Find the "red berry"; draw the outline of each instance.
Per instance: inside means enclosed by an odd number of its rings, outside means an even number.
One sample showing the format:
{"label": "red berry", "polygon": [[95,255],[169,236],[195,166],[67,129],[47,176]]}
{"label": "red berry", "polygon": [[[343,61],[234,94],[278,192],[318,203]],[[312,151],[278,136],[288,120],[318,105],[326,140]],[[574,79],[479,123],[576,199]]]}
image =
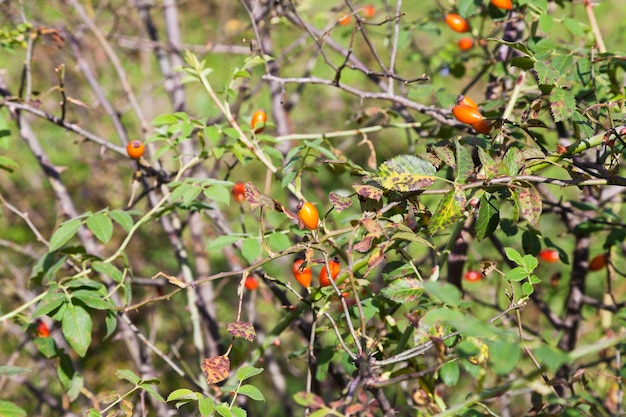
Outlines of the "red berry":
{"label": "red berry", "polygon": [[37,336],[42,338],[46,338],[50,336],[50,330],[46,323],[40,319],[37,319],[36,324],[36,330]]}
{"label": "red berry", "polygon": [[248,276],[245,281],[245,288],[251,291],[256,290],[258,287],[258,283],[256,279],[252,276]]}
{"label": "red berry", "polygon": [[461,95],[460,94],[457,98],[457,104],[460,105],[466,105],[474,108],[478,111],[478,105],[474,100],[467,96]]}
{"label": "red berry", "polygon": [[137,140],[133,140],[127,144],[126,149],[128,156],[132,159],[136,159],[134,160],[140,159],[142,155],[143,155],[145,150],[145,146],[141,141]]}
{"label": "red berry", "polygon": [[303,287],[308,288],[310,287],[312,280],[312,271],[310,267],[301,268],[303,263],[305,262],[304,259],[296,259],[292,265],[292,272],[294,277]]}
{"label": "red berry", "polygon": [[454,115],[457,120],[463,123],[470,124],[478,123],[484,119],[484,117],[478,109],[464,104],[459,104],[454,107],[452,111]]}
{"label": "red berry", "polygon": [[341,25],[346,25],[350,24],[352,18],[351,15],[344,15],[339,18],[338,23]]}
{"label": "red berry", "polygon": [[239,181],[233,186],[232,193],[234,200],[241,204],[245,201],[245,185],[243,182]]}
{"label": "red berry", "polygon": [[464,18],[457,14],[448,14],[444,17],[446,22],[451,29],[457,32],[463,33],[464,32],[468,32],[470,29],[468,22]]}
{"label": "red berry", "polygon": [[592,258],[589,264],[589,271],[597,271],[602,269],[606,266],[607,262],[607,259],[606,254],[599,254]]}
{"label": "red berry", "polygon": [[374,5],[367,5],[363,7],[363,14],[365,18],[372,18],[375,14],[376,10]]}
{"label": "red berry", "polygon": [[[339,261],[340,260],[336,257],[328,262],[328,267],[330,270],[330,275],[333,280],[338,276],[341,268]],[[321,287],[330,286],[331,282],[328,276],[327,266],[324,264],[319,276],[319,282]]]}
{"label": "red berry", "polygon": [[457,43],[458,46],[461,51],[468,51],[472,49],[474,45],[474,43],[473,39],[468,37],[464,37],[464,38],[459,39]]}
{"label": "red berry", "polygon": [[298,205],[297,209],[298,209],[297,215],[300,220],[304,226],[310,230],[313,230],[317,228],[319,223],[319,215],[318,211],[314,205],[308,202],[301,201]]}
{"label": "red berry", "polygon": [[548,263],[554,263],[559,261],[560,259],[559,252],[554,249],[544,249],[539,252],[539,258],[544,261]]}
{"label": "red berry", "polygon": [[250,124],[252,129],[256,134],[260,133],[264,130],[266,122],[267,122],[267,116],[266,112],[262,110],[259,110],[254,113],[253,113]]}
{"label": "red berry", "polygon": [[481,280],[483,276],[481,272],[479,271],[473,270],[472,270],[465,272],[464,279],[470,282],[476,282]]}
{"label": "red berry", "polygon": [[498,8],[500,8],[506,10],[510,10],[514,7],[511,0],[490,0],[492,5],[493,5]]}
{"label": "red berry", "polygon": [[476,123],[472,123],[471,125],[474,129],[476,132],[480,133],[487,134],[491,131],[492,127],[492,123],[489,121],[485,119],[482,120]]}

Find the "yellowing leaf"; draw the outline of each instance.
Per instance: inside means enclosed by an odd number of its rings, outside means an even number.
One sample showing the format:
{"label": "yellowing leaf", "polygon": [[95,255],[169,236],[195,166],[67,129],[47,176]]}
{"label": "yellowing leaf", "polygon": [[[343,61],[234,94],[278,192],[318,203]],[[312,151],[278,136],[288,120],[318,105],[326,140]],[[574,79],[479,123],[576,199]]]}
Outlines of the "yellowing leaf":
{"label": "yellowing leaf", "polygon": [[399,155],[385,162],[380,166],[378,175],[372,176],[372,180],[379,183],[384,189],[402,192],[407,192],[419,190],[429,186],[437,179],[435,167],[429,162],[412,155]]}

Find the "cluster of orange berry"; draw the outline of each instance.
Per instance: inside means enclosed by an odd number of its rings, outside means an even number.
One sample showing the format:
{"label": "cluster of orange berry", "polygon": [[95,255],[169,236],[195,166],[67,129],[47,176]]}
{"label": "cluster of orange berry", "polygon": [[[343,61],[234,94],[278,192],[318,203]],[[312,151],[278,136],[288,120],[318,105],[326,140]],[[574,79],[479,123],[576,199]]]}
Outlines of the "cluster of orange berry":
{"label": "cluster of orange berry", "polygon": [[[466,19],[459,15],[454,13],[450,13],[445,16],[445,23],[453,30],[460,33],[470,32],[470,26]],[[463,37],[456,43],[461,51],[468,51],[472,49],[474,45],[474,39],[470,37]],[[511,10],[513,7],[512,0],[491,0],[491,4],[496,7],[505,10]]]}

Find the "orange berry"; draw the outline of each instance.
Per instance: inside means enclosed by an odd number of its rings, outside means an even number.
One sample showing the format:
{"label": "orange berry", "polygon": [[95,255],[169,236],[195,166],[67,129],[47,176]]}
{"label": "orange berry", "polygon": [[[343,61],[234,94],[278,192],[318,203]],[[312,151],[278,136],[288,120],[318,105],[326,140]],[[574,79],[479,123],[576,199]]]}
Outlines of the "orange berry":
{"label": "orange berry", "polygon": [[539,252],[539,258],[544,261],[550,263],[554,263],[559,261],[560,259],[559,252],[554,249],[544,249]]}
{"label": "orange berry", "polygon": [[258,283],[256,279],[252,276],[248,276],[245,281],[245,288],[251,291],[256,290],[258,287]]}
{"label": "orange berry", "polygon": [[472,270],[465,272],[464,279],[470,282],[477,282],[481,280],[483,276],[481,272],[479,271],[473,270]]}
{"label": "orange berry", "polygon": [[328,268],[330,269],[330,276],[334,281],[339,274],[341,268],[338,257],[334,257],[333,259],[328,262],[328,267],[327,269],[327,265],[323,265],[321,272],[320,270],[319,280],[320,286],[323,287],[331,285],[331,282],[328,276]]}
{"label": "orange berry", "polygon": [[50,336],[50,330],[46,323],[40,319],[36,319],[36,330],[37,336],[42,338],[46,338]]}
{"label": "orange berry", "polygon": [[492,5],[493,5],[498,8],[506,10],[510,10],[514,7],[511,0],[490,0]]}
{"label": "orange berry", "polygon": [[448,14],[445,16],[445,20],[449,27],[453,30],[460,33],[467,32],[470,30],[469,24],[464,18],[457,14]]}
{"label": "orange berry", "polygon": [[292,272],[294,277],[303,287],[308,288],[310,287],[312,280],[312,271],[310,267],[301,268],[303,263],[305,262],[304,259],[296,259],[292,265]]}
{"label": "orange berry", "polygon": [[264,131],[265,125],[267,121],[267,116],[266,112],[262,110],[257,110],[259,111],[254,112],[251,118],[251,122],[250,123],[251,127],[255,134],[258,134]]}
{"label": "orange berry", "polygon": [[374,5],[367,5],[363,7],[363,14],[365,18],[370,18],[374,17],[376,11]]}
{"label": "orange berry", "polygon": [[141,141],[137,140],[133,140],[127,144],[126,149],[128,156],[132,159],[139,160],[143,154],[145,150],[145,146]]}
{"label": "orange berry", "polygon": [[240,181],[236,183],[235,184],[232,189],[232,193],[234,200],[241,204],[245,201],[245,184]]}
{"label": "orange berry", "polygon": [[473,39],[468,37],[464,37],[464,38],[459,39],[457,43],[458,46],[461,51],[468,51],[472,49],[474,45],[474,43]]}
{"label": "orange berry", "polygon": [[484,117],[478,109],[474,107],[462,104],[459,104],[454,107],[452,111],[454,115],[457,120],[463,123],[470,124],[478,123],[484,119]]}
{"label": "orange berry", "polygon": [[485,119],[482,120],[476,123],[471,124],[472,128],[474,128],[475,131],[479,133],[487,134],[491,131],[492,127],[492,123],[489,121]]}
{"label": "orange berry", "polygon": [[467,96],[461,95],[460,94],[457,98],[457,104],[460,105],[466,105],[474,108],[478,110],[478,105],[474,100]]}
{"label": "orange berry", "polygon": [[343,15],[338,19],[338,23],[341,25],[349,25],[351,21],[352,17],[351,15]]}
{"label": "orange berry", "polygon": [[319,222],[319,216],[318,211],[314,205],[308,202],[300,201],[297,207],[298,211],[297,213],[298,217],[302,223],[307,229],[312,230],[317,229]]}
{"label": "orange berry", "polygon": [[599,254],[592,258],[589,264],[589,271],[597,271],[602,269],[606,266],[607,262],[607,259],[606,254]]}

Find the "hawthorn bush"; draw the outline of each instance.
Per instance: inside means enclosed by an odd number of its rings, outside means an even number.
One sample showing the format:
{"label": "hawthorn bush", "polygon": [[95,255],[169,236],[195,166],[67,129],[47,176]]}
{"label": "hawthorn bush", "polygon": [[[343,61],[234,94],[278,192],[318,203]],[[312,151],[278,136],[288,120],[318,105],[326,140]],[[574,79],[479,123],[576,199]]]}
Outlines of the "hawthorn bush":
{"label": "hawthorn bush", "polygon": [[[2,327],[0,416],[218,415],[222,416],[531,415],[606,416],[622,414],[625,341],[624,186],[626,58],[623,51],[624,8],[617,3],[514,0],[509,11],[507,1],[386,2],[201,1],[1,2],[0,159]],[[446,25],[450,14],[459,14],[452,28]]]}

